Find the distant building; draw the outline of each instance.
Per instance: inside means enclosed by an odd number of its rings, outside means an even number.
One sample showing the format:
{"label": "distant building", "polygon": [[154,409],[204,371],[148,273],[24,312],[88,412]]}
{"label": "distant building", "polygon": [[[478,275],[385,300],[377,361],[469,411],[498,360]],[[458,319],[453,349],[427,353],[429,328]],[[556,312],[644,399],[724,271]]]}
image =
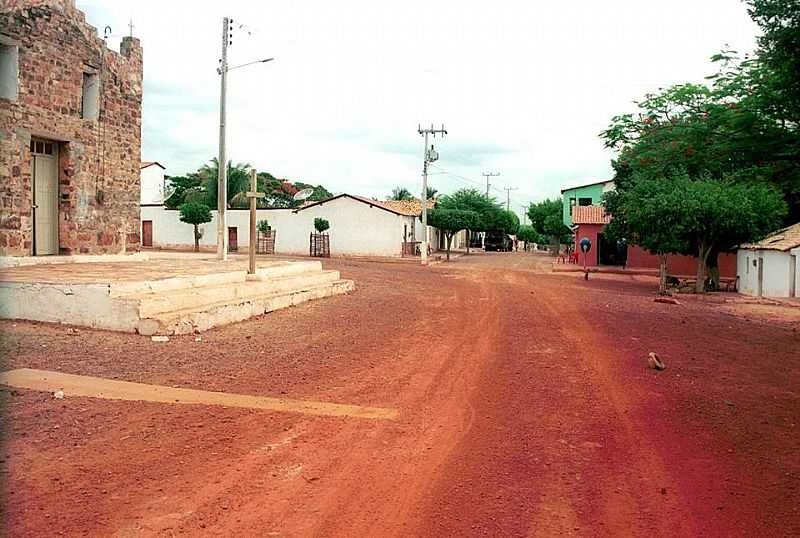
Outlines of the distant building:
{"label": "distant building", "polygon": [[0,181],[0,255],[16,256],[89,253],[116,253],[139,247],[139,182],[142,87],[142,51],[138,38],[123,37],[119,53],[109,49],[72,0],[2,0],[0,12]]}
{"label": "distant building", "polygon": [[757,243],[741,245],[737,252],[737,273],[740,293],[753,296],[782,297],[800,297],[800,265],[797,260],[800,255],[800,222],[791,226],[775,232]]}
{"label": "distant building", "polygon": [[164,195],[166,187],[164,173],[165,167],[159,163],[154,161],[141,163],[140,172],[140,204],[144,206],[153,205],[162,205],[164,202]]}
{"label": "distant building", "polygon": [[[267,220],[275,234],[275,252],[279,254],[308,255],[310,233],[314,232],[314,220],[320,217],[329,221],[330,250],[333,256],[364,256],[389,257],[414,256],[423,236],[423,226],[420,218],[422,207],[420,201],[381,201],[357,195],[342,194],[320,201],[313,201],[295,209],[283,208],[257,209],[257,220]],[[143,247],[190,249],[193,245],[193,227],[179,221],[179,211],[160,205],[142,206],[142,225]],[[227,221],[229,244],[242,248],[249,244],[249,210],[230,208],[227,212]],[[203,250],[212,250],[216,244],[217,210],[212,208],[212,222],[199,226],[202,234],[200,245]],[[446,248],[444,234],[437,228],[428,225],[427,235],[432,252]],[[453,238],[452,249],[466,247],[466,234],[462,231]],[[432,209],[434,202],[429,200],[428,207]]]}
{"label": "distant building", "polygon": [[572,218],[573,208],[582,206],[601,205],[603,200],[603,194],[614,189],[614,182],[611,180],[602,180],[583,184],[566,188],[561,190],[563,205],[563,222],[565,226],[571,227],[573,224]]}

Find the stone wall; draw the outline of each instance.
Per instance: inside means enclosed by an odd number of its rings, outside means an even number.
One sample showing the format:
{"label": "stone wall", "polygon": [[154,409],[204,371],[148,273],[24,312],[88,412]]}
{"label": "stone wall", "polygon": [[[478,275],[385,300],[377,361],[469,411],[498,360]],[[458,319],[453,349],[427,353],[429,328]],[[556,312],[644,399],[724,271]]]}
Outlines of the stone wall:
{"label": "stone wall", "polygon": [[[0,0],[0,43],[17,46],[19,61],[18,95],[16,100],[0,98],[0,255],[31,255],[33,251],[32,156],[29,148],[31,137],[55,141],[59,150],[59,250],[61,254],[94,253],[115,253],[139,248],[139,184],[142,86],[142,51],[138,38],[124,37],[119,53],[110,50],[71,0]],[[82,119],[81,114],[83,73],[97,73],[100,81],[99,116],[95,119]]]}

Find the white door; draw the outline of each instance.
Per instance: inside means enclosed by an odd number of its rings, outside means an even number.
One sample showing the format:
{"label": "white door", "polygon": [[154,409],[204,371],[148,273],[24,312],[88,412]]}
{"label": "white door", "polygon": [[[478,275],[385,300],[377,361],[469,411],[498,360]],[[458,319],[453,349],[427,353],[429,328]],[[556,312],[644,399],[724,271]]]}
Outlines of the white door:
{"label": "white door", "polygon": [[58,166],[57,143],[31,140],[31,147],[33,156],[34,186],[33,210],[34,216],[34,255],[50,255],[58,253]]}

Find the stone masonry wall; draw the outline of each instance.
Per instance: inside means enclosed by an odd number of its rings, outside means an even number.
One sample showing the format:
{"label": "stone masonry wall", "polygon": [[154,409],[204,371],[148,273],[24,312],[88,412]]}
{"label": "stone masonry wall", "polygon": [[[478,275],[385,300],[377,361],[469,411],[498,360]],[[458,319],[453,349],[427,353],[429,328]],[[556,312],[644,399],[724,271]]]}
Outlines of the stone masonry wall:
{"label": "stone masonry wall", "polygon": [[[94,253],[115,253],[139,248],[139,201],[142,82],[142,50],[138,39],[129,36],[123,39],[120,53],[108,49],[95,28],[86,23],[84,14],[74,6],[74,0],[0,0],[0,42],[18,46],[19,67],[18,96],[16,100],[0,99],[0,255],[31,255],[33,243],[32,188],[32,156],[29,148],[31,136],[57,142],[59,150],[59,250],[61,254]],[[98,119],[81,119],[83,73],[98,73],[100,80],[100,106]]]}

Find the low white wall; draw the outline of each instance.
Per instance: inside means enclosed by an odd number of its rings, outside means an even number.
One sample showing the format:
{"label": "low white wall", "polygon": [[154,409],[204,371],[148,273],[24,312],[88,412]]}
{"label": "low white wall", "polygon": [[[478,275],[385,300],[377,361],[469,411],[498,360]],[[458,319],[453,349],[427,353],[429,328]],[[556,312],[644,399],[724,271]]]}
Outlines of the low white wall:
{"label": "low white wall", "polygon": [[[258,209],[258,220],[267,219],[270,225],[276,232],[276,253],[289,254],[308,254],[309,234],[314,231],[313,222],[316,217],[327,219],[331,226],[328,231],[332,255],[377,256],[400,256],[404,232],[411,236],[412,226],[416,226],[416,238],[421,239],[421,224],[418,218],[398,215],[346,197],[342,197],[299,211],[288,209]],[[194,245],[193,226],[179,221],[179,211],[158,207],[141,207],[141,220],[153,222],[153,246],[157,248],[188,248]],[[249,210],[232,209],[227,211],[227,227],[237,227],[237,242],[240,250],[246,249],[249,244]],[[212,221],[200,226],[203,235],[199,244],[207,249],[212,249],[216,244],[217,222],[217,211],[212,209]],[[433,231],[431,239],[435,238],[436,229],[428,227]]]}
{"label": "low white wall", "polygon": [[739,249],[737,253],[737,274],[739,278],[739,290],[742,294],[754,296],[758,295],[758,259],[763,259],[763,275],[762,296],[769,297],[788,297],[792,279],[796,278],[795,274],[790,273],[790,253],[773,250],[753,250]]}

